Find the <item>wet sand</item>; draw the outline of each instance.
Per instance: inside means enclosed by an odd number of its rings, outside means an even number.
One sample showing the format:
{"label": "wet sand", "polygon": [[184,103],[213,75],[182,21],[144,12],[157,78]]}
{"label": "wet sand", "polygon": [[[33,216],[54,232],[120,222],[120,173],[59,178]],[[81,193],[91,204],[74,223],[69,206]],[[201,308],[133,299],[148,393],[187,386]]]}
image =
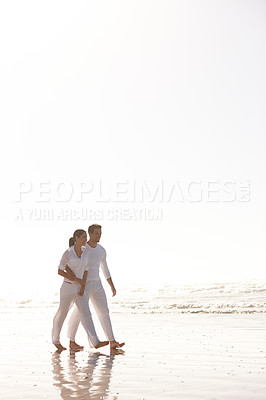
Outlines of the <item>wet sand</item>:
{"label": "wet sand", "polygon": [[[123,354],[110,355],[108,346],[98,351],[91,351],[82,327],[79,331],[77,341],[85,346],[84,352],[72,353],[68,350],[58,354],[50,341],[51,324],[56,308],[26,308],[1,309],[0,315],[1,325],[1,358],[0,375],[1,383],[0,396],[1,400],[33,399],[110,399],[115,400],[140,399],[203,399],[234,399],[245,400],[266,398],[266,314],[246,315],[230,315],[135,314],[127,315],[117,314],[111,315],[117,339],[126,341]],[[62,344],[67,345],[65,324],[62,333]],[[104,338],[102,331],[97,323],[100,338]]]}

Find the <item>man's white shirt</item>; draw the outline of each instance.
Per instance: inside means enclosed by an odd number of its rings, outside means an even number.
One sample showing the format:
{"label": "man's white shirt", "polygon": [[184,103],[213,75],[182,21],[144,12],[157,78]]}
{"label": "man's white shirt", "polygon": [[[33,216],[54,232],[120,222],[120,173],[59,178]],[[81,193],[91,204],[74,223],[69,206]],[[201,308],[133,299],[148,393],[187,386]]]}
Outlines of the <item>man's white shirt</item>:
{"label": "man's white shirt", "polygon": [[106,279],[111,278],[110,272],[106,261],[106,252],[104,248],[99,244],[94,248],[87,244],[84,247],[84,253],[88,256],[89,264],[87,281],[100,281],[100,276],[99,272],[100,268],[100,266],[103,273],[103,274]]}

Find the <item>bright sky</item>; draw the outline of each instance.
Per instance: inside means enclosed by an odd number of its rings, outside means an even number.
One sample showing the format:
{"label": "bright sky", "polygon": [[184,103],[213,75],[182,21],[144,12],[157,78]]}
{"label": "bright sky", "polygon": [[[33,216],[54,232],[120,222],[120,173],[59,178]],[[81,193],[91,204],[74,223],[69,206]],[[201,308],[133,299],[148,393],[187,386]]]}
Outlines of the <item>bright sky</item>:
{"label": "bright sky", "polygon": [[[1,226],[2,252],[1,291],[55,290],[60,286],[61,278],[57,276],[58,262],[74,230],[96,222],[103,226],[102,244],[107,251],[110,270],[116,285],[134,282],[179,284],[185,282],[215,281],[266,278],[265,258],[265,137],[266,3],[258,0],[248,1],[186,1],[70,1],[48,0],[44,2],[11,0],[0,4],[1,74],[2,145],[1,150],[2,192]],[[130,219],[141,208],[143,214]],[[145,213],[155,217],[150,220],[144,217]]]}

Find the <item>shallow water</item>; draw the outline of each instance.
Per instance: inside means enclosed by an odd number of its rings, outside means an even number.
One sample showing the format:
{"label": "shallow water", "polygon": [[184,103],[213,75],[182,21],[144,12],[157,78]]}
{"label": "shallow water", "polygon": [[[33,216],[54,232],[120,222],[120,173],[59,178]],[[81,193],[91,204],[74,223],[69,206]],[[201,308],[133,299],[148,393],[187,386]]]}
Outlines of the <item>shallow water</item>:
{"label": "shallow water", "polygon": [[[141,285],[133,285],[126,287],[119,288],[117,296],[113,298],[108,299],[112,313],[134,314],[139,313],[149,314],[182,313],[203,313],[210,314],[214,313],[223,314],[241,314],[264,313],[266,308],[266,283],[250,282],[228,282],[224,283],[219,283],[191,285],[168,285],[152,287]],[[56,292],[52,294],[42,293],[34,294],[29,293],[18,296],[10,295],[0,299],[0,308],[20,308],[57,307],[60,293]],[[111,290],[107,287],[107,296]]]}

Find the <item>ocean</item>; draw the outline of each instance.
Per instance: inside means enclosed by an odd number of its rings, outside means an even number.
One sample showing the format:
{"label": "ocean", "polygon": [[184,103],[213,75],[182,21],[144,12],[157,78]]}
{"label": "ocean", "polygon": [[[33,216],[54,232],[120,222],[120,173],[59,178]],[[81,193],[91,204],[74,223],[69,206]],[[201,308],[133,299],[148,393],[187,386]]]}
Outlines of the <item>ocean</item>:
{"label": "ocean", "polygon": [[[110,297],[110,291],[107,286],[106,290],[110,309],[112,313],[127,314],[162,314],[166,313],[171,314],[197,313],[214,314],[242,314],[265,313],[266,307],[266,282],[231,282],[217,283],[185,285],[165,285],[153,287],[146,285],[141,285],[133,284],[129,286],[120,287],[116,297]],[[32,295],[28,293],[15,296],[11,294],[0,299],[0,309],[11,308],[57,308],[59,301],[59,290],[49,295],[47,293],[39,293]]]}

